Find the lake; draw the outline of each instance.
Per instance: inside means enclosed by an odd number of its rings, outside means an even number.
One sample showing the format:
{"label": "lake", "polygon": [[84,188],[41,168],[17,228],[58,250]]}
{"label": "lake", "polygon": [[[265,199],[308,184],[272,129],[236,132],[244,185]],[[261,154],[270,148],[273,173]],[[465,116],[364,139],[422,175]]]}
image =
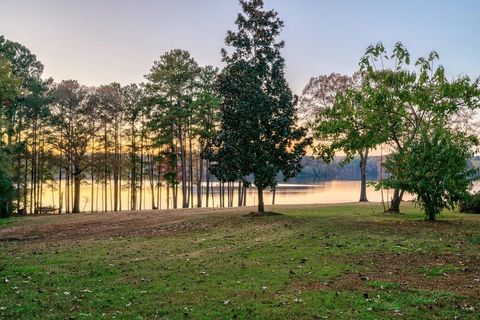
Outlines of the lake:
{"label": "lake", "polygon": [[[275,204],[304,204],[327,203],[355,202],[359,200],[360,185],[360,181],[353,181],[334,180],[330,181],[316,181],[297,183],[287,183],[279,184],[275,196]],[[81,186],[81,202],[80,209],[83,211],[91,211],[91,185],[86,184]],[[42,206],[49,206],[58,207],[59,200],[58,191],[46,189],[44,191]],[[102,201],[104,198],[101,185],[94,185],[95,190],[93,211],[104,211]],[[142,209],[152,209],[152,197],[148,183],[142,195]],[[382,193],[376,190],[372,187],[367,187],[367,194],[369,201],[378,202],[382,201]],[[257,193],[255,188],[249,188],[247,192],[247,205],[257,205]],[[128,189],[122,191],[121,198],[121,210],[129,209],[129,201],[130,195]],[[166,188],[162,187],[160,191],[160,208],[163,209],[167,208],[167,195]],[[219,198],[218,185],[215,185],[213,203],[211,197],[209,206],[219,207]],[[267,205],[272,203],[272,199],[273,193],[268,190],[264,192],[264,200]],[[107,210],[111,210],[112,206],[112,201],[110,197],[111,188],[108,185],[107,200]],[[385,201],[391,198],[392,194],[392,190],[384,190],[383,195]],[[234,196],[234,206],[237,206],[237,194],[235,191]],[[178,203],[181,207],[181,191],[179,186],[179,198]],[[196,192],[194,189],[194,202],[196,205]],[[171,209],[172,207],[171,193],[169,200]],[[412,199],[407,194],[405,200]],[[65,191],[65,185],[61,186]],[[65,209],[65,199],[63,208]]]}

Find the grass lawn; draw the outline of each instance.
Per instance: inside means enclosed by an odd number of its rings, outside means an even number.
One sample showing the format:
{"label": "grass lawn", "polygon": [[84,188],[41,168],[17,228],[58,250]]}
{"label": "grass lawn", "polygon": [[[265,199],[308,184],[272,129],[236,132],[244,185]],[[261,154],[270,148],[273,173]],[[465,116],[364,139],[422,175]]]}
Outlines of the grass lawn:
{"label": "grass lawn", "polygon": [[254,209],[190,209],[174,211],[159,211],[106,213],[16,218],[0,224],[0,319],[326,319],[365,319],[444,318],[479,319],[480,312],[480,216],[446,212],[435,222],[425,222],[418,209],[409,204],[403,204],[404,213],[400,215],[383,214],[379,204],[341,204],[333,205],[276,206],[269,209],[284,215],[252,218],[243,216]]}

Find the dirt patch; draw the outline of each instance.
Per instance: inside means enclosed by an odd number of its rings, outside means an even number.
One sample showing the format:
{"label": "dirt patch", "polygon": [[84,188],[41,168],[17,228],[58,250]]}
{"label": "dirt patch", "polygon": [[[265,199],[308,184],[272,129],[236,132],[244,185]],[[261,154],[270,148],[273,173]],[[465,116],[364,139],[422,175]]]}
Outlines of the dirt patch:
{"label": "dirt patch", "polygon": [[[247,209],[220,210],[213,208],[207,209],[184,209],[157,211],[147,211],[137,212],[129,211],[85,214],[54,216],[30,217],[25,218],[21,225],[0,229],[0,242],[66,240],[86,238],[102,238],[132,236],[149,236],[164,235],[179,232],[202,230],[214,224],[216,218],[244,214]],[[201,219],[208,215],[212,219]]]}
{"label": "dirt patch", "polygon": [[[477,299],[480,294],[480,256],[467,256],[460,254],[428,254],[419,252],[414,254],[375,253],[349,256],[341,259],[359,271],[355,272],[348,272],[342,275],[323,282],[313,282],[298,284],[298,289],[311,290],[322,290],[320,289],[359,291],[367,292],[381,287],[381,283],[392,284],[403,290],[416,289],[430,291],[449,291],[465,297]],[[424,271],[432,268],[445,269],[445,271],[433,276]],[[376,286],[372,285],[377,282]]]}

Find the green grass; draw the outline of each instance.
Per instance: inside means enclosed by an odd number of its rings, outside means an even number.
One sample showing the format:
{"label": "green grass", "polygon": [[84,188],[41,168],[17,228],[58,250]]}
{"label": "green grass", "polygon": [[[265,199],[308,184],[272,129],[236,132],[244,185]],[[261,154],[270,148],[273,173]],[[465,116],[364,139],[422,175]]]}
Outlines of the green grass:
{"label": "green grass", "polygon": [[458,266],[448,265],[443,265],[441,266],[429,267],[425,267],[421,269],[422,273],[423,273],[428,276],[432,277],[445,276],[449,273],[457,272],[461,272],[462,268]]}
{"label": "green grass", "polygon": [[[476,319],[479,307],[478,294],[458,292],[455,288],[436,287],[434,278],[431,287],[424,284],[432,277],[452,272],[462,273],[455,265],[436,266],[426,257],[459,256],[462,261],[477,255],[480,249],[477,242],[470,239],[480,239],[480,216],[446,213],[439,217],[443,222],[434,223],[423,221],[423,215],[413,206],[404,207],[404,214],[391,216],[382,213],[379,205],[346,204],[303,208],[283,207],[275,208],[284,215],[252,219],[237,215],[192,218],[192,221],[205,224],[203,229],[146,237],[90,237],[60,240],[41,239],[31,242],[2,242],[0,257],[0,319],[276,319],[332,319],[449,318]],[[417,256],[417,265],[405,265],[405,276],[387,273],[396,266],[383,262],[393,258],[398,263]],[[24,218],[17,218],[16,225],[22,226]],[[410,284],[401,284],[406,276]],[[366,279],[358,278],[366,273]]]}
{"label": "green grass", "polygon": [[14,224],[19,219],[16,217],[9,217],[7,218],[0,218],[0,228],[10,226]]}

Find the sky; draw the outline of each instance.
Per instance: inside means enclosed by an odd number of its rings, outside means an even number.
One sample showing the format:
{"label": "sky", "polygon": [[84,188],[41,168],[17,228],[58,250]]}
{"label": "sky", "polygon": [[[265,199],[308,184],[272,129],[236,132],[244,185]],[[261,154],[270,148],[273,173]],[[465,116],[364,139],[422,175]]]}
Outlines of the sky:
{"label": "sky", "polygon": [[[235,28],[234,21],[240,9],[238,0],[79,0],[0,0],[0,33],[10,40],[22,43],[32,51],[45,66],[44,75],[59,81],[66,79],[75,79],[86,85],[106,84],[115,81],[125,84],[143,81],[154,61],[167,51],[178,48],[189,50],[200,65],[208,64],[221,67],[220,53],[227,30]],[[287,43],[283,51],[287,67],[286,76],[294,92],[299,94],[311,76],[335,72],[351,74],[358,68],[358,62],[368,45],[382,41],[389,50],[398,41],[402,41],[410,51],[413,58],[427,55],[432,49],[437,51],[449,77],[461,75],[480,77],[480,1],[472,0],[386,0],[382,1],[364,0],[265,0],[265,8],[276,10],[285,23],[281,38]]]}

